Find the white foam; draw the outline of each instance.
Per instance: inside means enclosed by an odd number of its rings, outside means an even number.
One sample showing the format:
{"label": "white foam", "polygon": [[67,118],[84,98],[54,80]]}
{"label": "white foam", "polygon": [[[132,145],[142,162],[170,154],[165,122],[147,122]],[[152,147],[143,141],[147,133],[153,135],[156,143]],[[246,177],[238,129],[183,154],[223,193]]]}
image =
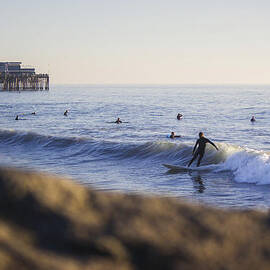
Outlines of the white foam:
{"label": "white foam", "polygon": [[242,147],[241,151],[236,152],[229,156],[223,164],[221,170],[228,170],[232,172],[234,176],[235,181],[242,183],[251,183],[263,185],[264,184],[270,184],[270,155],[263,151],[258,151],[250,149],[243,149]]}

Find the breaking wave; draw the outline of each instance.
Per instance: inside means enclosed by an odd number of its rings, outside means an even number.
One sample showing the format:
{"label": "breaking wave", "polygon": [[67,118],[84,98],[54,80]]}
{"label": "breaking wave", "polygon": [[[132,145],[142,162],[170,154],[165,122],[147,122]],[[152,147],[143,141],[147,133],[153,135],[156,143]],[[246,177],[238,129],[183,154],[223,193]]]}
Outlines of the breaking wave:
{"label": "breaking wave", "polygon": [[[126,159],[137,161],[144,160],[149,160],[154,162],[186,165],[191,157],[193,145],[180,142],[174,142],[165,140],[140,143],[124,143],[109,141],[100,141],[93,139],[78,137],[68,137],[46,136],[31,132],[23,132],[11,130],[0,130],[0,146],[5,146],[16,147],[16,151],[20,151],[29,152],[29,155],[38,151],[51,156],[57,159],[62,157],[76,159],[79,164],[86,156],[89,160]],[[242,183],[270,184],[270,153],[263,151],[259,151],[229,144],[223,143],[218,143],[219,151],[217,151],[211,146],[207,146],[205,155],[201,164],[202,166],[215,164],[212,171],[216,173],[221,172],[230,172],[233,176],[235,181]]]}

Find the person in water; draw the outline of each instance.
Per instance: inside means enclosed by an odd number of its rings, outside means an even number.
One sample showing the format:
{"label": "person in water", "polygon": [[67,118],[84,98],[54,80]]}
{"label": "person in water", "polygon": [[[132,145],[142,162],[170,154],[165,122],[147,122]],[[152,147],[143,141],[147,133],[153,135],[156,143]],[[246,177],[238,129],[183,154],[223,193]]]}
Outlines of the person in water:
{"label": "person in water", "polygon": [[121,123],[123,122],[119,119],[121,118],[116,118],[118,119],[114,122],[118,124]]}
{"label": "person in water", "polygon": [[15,120],[19,120],[18,116],[17,114]]}
{"label": "person in water", "polygon": [[64,116],[67,116],[68,112],[68,111],[67,109],[64,113]]}
{"label": "person in water", "polygon": [[[199,132],[199,139],[197,140],[195,145],[193,149],[193,157],[190,161],[188,165],[188,168],[197,157],[199,154],[199,157],[197,163],[197,167],[201,166],[200,165],[201,159],[203,158],[205,151],[206,143],[210,143],[211,144],[215,147],[217,151],[219,150],[215,144],[208,139],[204,137],[204,136],[203,132]],[[198,146],[197,150],[196,151],[197,144]]]}
{"label": "person in water", "polygon": [[173,133],[172,131],[170,137],[172,139],[182,137],[179,135],[175,135],[174,131]]}
{"label": "person in water", "polygon": [[254,116],[251,116],[253,117],[249,120],[252,122],[255,122],[256,121]]}
{"label": "person in water", "polygon": [[177,115],[177,119],[180,120],[181,120],[181,118],[183,115],[179,113]]}

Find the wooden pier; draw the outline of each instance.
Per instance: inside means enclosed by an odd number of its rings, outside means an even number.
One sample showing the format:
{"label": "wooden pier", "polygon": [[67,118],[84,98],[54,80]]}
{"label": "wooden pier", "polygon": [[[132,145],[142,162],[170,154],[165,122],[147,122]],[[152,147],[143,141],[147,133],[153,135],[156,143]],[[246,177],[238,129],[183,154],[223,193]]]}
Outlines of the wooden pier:
{"label": "wooden pier", "polygon": [[9,90],[7,91],[16,90],[49,90],[49,78],[48,74],[21,75],[7,74],[4,77],[0,76],[0,84],[2,84],[2,90]]}
{"label": "wooden pier", "polygon": [[0,62],[0,90],[12,91],[29,90],[49,90],[49,74],[35,74],[35,68],[27,69],[22,69],[20,66],[21,62]]}

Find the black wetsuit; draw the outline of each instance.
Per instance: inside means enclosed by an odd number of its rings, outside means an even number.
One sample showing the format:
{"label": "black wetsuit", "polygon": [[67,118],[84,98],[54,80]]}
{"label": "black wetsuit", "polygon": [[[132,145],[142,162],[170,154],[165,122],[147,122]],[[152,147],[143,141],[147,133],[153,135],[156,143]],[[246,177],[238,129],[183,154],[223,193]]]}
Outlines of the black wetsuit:
{"label": "black wetsuit", "polygon": [[212,145],[212,142],[208,139],[204,137],[203,137],[201,138],[200,138],[197,140],[195,145],[193,151],[195,151],[197,145],[199,145],[197,150],[196,152],[201,155],[204,155],[206,144],[207,143],[211,143]]}
{"label": "black wetsuit", "polygon": [[193,149],[193,154],[196,148],[198,144],[199,145],[198,148],[195,153],[193,157],[189,163],[188,165],[189,167],[192,163],[197,157],[199,154],[199,160],[198,158],[197,166],[199,166],[201,160],[204,155],[205,151],[206,143],[210,143],[211,144],[215,147],[216,147],[215,144],[208,139],[204,137],[202,137],[197,140],[195,145]]}

